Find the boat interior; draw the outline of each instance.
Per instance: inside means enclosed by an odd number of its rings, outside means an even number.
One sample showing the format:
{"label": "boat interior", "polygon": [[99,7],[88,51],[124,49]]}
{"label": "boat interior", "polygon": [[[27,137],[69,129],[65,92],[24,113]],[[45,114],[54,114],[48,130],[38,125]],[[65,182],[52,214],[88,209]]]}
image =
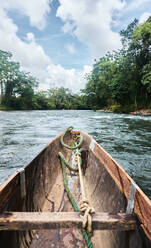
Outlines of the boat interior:
{"label": "boat interior", "polygon": [[[17,172],[0,187],[0,209],[1,213],[6,213],[6,219],[11,218],[11,213],[9,217],[9,212],[47,212],[57,213],[66,212],[74,212],[73,206],[69,200],[64,187],[63,173],[61,163],[57,153],[61,152],[69,163],[70,165],[75,166],[73,162],[74,151],[62,146],[60,140],[61,134],[55,138],[39,153],[37,157],[20,172]],[[89,135],[83,132],[75,131],[68,131],[64,137],[64,143],[72,146],[77,135],[82,135],[83,141],[81,146],[82,150],[81,154],[82,160],[82,170],[85,193],[90,205],[94,208],[96,213],[108,213],[117,215],[121,213],[126,213],[128,202],[128,196],[130,189],[130,183],[131,179],[117,163]],[[18,248],[24,248],[28,247],[33,248],[43,247],[66,248],[87,247],[80,228],[73,228],[70,224],[69,228],[50,229],[20,230],[1,230],[0,235],[1,247]],[[93,247],[106,248],[147,248],[151,247],[150,241],[141,225],[140,220],[136,219],[135,230],[121,230],[118,227],[112,230],[93,230],[91,240]],[[81,191],[78,173],[73,172],[66,168],[69,188],[79,207],[81,197]],[[140,194],[137,191],[137,196]]]}

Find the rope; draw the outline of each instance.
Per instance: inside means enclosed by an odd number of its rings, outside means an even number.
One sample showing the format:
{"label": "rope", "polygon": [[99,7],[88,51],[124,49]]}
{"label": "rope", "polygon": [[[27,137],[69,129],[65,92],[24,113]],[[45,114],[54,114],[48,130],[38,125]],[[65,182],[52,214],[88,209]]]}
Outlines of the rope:
{"label": "rope", "polygon": [[78,171],[78,169],[76,168],[71,167],[69,163],[67,161],[64,156],[60,151],[58,154],[60,158],[65,164],[69,170],[74,171]]}
{"label": "rope", "polygon": [[[61,164],[63,175],[64,186],[67,193],[67,195],[69,199],[70,200],[75,212],[80,212],[80,209],[79,209],[77,204],[68,186],[67,178],[66,173],[66,168],[63,160],[61,159],[60,154],[58,154],[60,158]],[[85,230],[82,230],[82,234],[84,239],[86,243],[88,248],[93,248],[93,246],[88,234],[87,233]]]}
{"label": "rope", "polygon": [[[92,233],[92,221],[91,216],[90,214],[95,212],[93,208],[89,206],[89,203],[86,199],[85,194],[81,167],[82,163],[81,156],[81,151],[82,150],[78,149],[81,145],[83,141],[83,137],[78,135],[76,138],[74,146],[70,146],[64,143],[63,139],[66,133],[74,128],[72,127],[68,127],[70,128],[67,128],[61,137],[61,144],[65,147],[69,149],[76,149],[76,160],[78,165],[78,169],[76,169],[70,166],[68,162],[66,160],[61,152],[58,153],[61,163],[61,164],[63,175],[64,186],[67,193],[69,199],[75,211],[78,212],[84,213],[84,216],[82,216],[82,221],[83,219],[82,226],[83,230],[82,231],[83,236],[88,248],[93,248],[93,246],[91,241],[90,236]],[[76,171],[80,170],[79,171],[80,182],[81,186],[82,200],[80,203],[80,210],[68,186],[66,171],[66,169],[65,165],[67,166],[69,170]],[[79,140],[79,143],[77,143],[77,140]]]}
{"label": "rope", "polygon": [[90,207],[89,202],[86,198],[86,196],[85,192],[83,179],[80,160],[81,157],[79,155],[79,150],[76,156],[77,156],[78,167],[79,171],[80,184],[81,188],[82,199],[80,203],[80,212],[85,214],[84,215],[83,217],[82,215],[83,223],[82,225],[83,229],[87,229],[87,233],[88,233],[90,237],[92,234],[92,221],[91,214],[96,212],[95,211],[94,208]]}
{"label": "rope", "polygon": [[81,145],[83,141],[83,137],[79,135],[76,137],[76,140],[80,139],[78,144],[74,145],[75,146],[70,146],[64,143],[63,139],[67,132],[72,130],[74,128],[71,126],[66,129],[61,137],[60,141],[62,145],[63,146],[67,148],[72,150],[76,149],[81,146]]}
{"label": "rope", "polygon": [[83,221],[82,226],[83,229],[87,229],[87,233],[89,234],[90,237],[92,234],[92,219],[90,214],[96,213],[95,212],[94,208],[89,206],[89,201],[85,199],[81,199],[83,200],[80,203],[80,212],[84,213],[84,216],[82,216]]}
{"label": "rope", "polygon": [[70,200],[73,207],[76,212],[79,212],[79,209],[75,200],[68,186],[66,171],[66,168],[64,162],[60,156],[60,153],[58,154],[61,162],[62,170],[63,174],[63,178],[65,189],[67,193],[69,200]]}

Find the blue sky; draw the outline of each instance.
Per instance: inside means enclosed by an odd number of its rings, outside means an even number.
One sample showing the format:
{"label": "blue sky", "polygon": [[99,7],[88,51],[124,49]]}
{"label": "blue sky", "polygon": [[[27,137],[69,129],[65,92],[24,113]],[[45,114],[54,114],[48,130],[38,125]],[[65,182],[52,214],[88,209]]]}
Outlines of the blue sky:
{"label": "blue sky", "polygon": [[24,70],[30,72],[39,79],[40,85],[40,89],[46,89],[52,87],[68,87],[74,91],[84,87],[86,82],[85,75],[91,71],[94,60],[99,58],[109,51],[119,49],[121,45],[119,33],[120,30],[126,28],[127,25],[136,18],[142,22],[146,20],[151,13],[151,7],[150,0],[99,0],[28,0],[0,0],[0,49],[13,52],[13,59],[19,62]]}
{"label": "blue sky", "polygon": [[27,32],[31,32],[34,34],[36,42],[43,47],[46,54],[48,54],[55,64],[61,64],[64,68],[69,69],[73,68],[80,69],[87,63],[91,63],[90,58],[89,50],[86,45],[80,42],[77,37],[68,33],[64,33],[62,29],[64,22],[58,17],[56,17],[56,12],[59,6],[59,2],[56,0],[50,4],[51,10],[49,14],[46,19],[47,23],[44,29],[40,30],[35,27],[30,26],[30,21],[28,17],[17,12],[17,10],[12,9],[7,12],[9,17],[13,18],[13,22],[19,27],[17,34],[24,42]]}

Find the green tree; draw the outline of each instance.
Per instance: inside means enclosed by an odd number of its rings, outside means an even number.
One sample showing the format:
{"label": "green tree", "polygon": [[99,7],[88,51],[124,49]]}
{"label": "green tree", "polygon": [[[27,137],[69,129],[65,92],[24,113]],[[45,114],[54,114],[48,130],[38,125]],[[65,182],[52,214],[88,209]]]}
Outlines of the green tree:
{"label": "green tree", "polygon": [[37,86],[38,84],[37,80],[28,73],[26,73],[20,70],[20,64],[11,60],[12,58],[12,54],[7,52],[1,51],[0,52],[0,76],[1,96],[1,101],[4,105],[12,107],[22,109],[27,108],[34,108],[36,104],[34,96],[34,90]]}
{"label": "green tree", "polygon": [[137,26],[133,33],[132,40],[132,46],[135,52],[135,62],[137,69],[137,75],[139,75],[139,80],[138,78],[139,84],[139,93],[140,103],[141,101],[143,105],[148,105],[150,102],[151,96],[150,92],[151,84],[150,70],[151,66],[151,16],[146,22]]}
{"label": "green tree", "polygon": [[87,105],[92,109],[96,109],[101,108],[106,106],[110,103],[111,99],[111,84],[115,69],[114,64],[112,61],[113,57],[109,52],[105,57],[102,58],[93,65],[93,70],[92,72],[87,78],[88,81],[84,90],[82,90],[83,94],[84,92],[86,96]]}
{"label": "green tree", "polygon": [[85,100],[88,107],[95,109],[110,106],[114,104],[116,105],[120,105],[122,109],[127,109],[143,107],[149,105],[151,102],[151,75],[150,71],[151,67],[151,17],[143,24],[139,25],[137,18],[124,30],[120,32],[123,48],[120,50],[108,53],[93,65],[92,73],[88,77],[86,86],[84,90],[81,91],[85,94]]}
{"label": "green tree", "polygon": [[0,50],[0,84],[1,94],[1,98],[0,103],[3,103],[4,97],[4,91],[5,85],[7,81],[7,76],[9,64],[9,61],[12,56],[12,54],[8,52],[3,52],[5,51]]}

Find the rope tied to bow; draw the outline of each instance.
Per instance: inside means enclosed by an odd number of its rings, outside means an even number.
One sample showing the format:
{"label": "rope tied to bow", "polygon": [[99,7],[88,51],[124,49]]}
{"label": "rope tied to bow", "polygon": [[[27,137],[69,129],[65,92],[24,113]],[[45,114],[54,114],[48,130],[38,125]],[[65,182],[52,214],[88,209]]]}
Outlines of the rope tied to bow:
{"label": "rope tied to bow", "polygon": [[94,208],[89,205],[89,201],[86,199],[86,195],[85,193],[83,177],[82,173],[81,164],[81,151],[77,150],[79,151],[76,151],[76,158],[78,165],[79,175],[81,190],[82,200],[80,202],[80,210],[81,214],[85,214],[81,216],[83,222],[82,223],[82,228],[86,230],[89,236],[92,236],[92,219],[91,214],[95,213],[95,212]]}
{"label": "rope tied to bow", "polygon": [[82,228],[86,230],[87,230],[88,235],[91,236],[92,234],[92,219],[91,214],[95,213],[95,209],[92,207],[90,207],[89,202],[87,199],[82,199],[80,202],[80,212],[85,215],[82,215],[81,217],[83,221],[82,224]]}
{"label": "rope tied to bow", "polygon": [[[75,150],[75,161],[77,162],[78,168],[79,169],[71,167],[69,163],[66,160],[61,152],[58,153],[59,158],[60,158],[62,170],[63,172],[63,178],[65,189],[67,193],[69,200],[70,200],[73,207],[76,212],[80,212],[83,214],[84,212],[84,215],[81,215],[82,221],[83,219],[82,226],[82,233],[85,241],[88,248],[93,248],[93,244],[92,244],[90,236],[92,233],[92,225],[91,214],[95,212],[94,209],[89,206],[89,202],[86,199],[85,194],[81,167],[82,163],[81,154],[81,149],[78,149],[81,145],[83,141],[83,137],[80,135],[77,136],[75,140],[75,142],[73,146],[68,146],[70,145],[65,144],[63,139],[66,133],[71,131],[73,128],[74,127],[70,127],[66,129],[61,137],[60,141],[62,145],[68,149]],[[79,171],[80,182],[81,188],[82,200],[80,203],[80,210],[69,188],[67,180],[66,169],[66,165],[70,171]]]}

